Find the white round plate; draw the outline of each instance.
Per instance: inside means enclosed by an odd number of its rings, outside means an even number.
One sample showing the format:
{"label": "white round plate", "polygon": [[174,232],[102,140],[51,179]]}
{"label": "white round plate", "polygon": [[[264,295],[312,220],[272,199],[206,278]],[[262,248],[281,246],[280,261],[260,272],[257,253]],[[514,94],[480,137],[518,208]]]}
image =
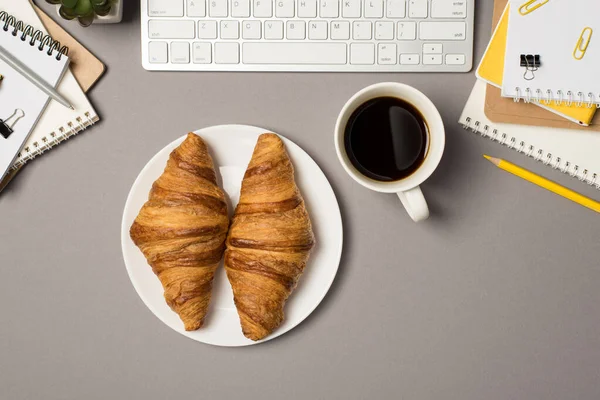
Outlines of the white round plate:
{"label": "white round plate", "polygon": [[[285,319],[282,325],[264,340],[255,343],[243,336],[233,298],[233,294],[222,265],[216,273],[210,308],[204,325],[200,330],[189,332],[184,330],[183,324],[177,315],[169,308],[164,299],[162,286],[141,252],[134,244],[129,235],[129,229],[148,196],[152,183],[162,174],[170,154],[186,137],[181,137],[168,145],[156,154],[143,169],[134,183],[128,197],[123,215],[121,233],[122,250],[127,270],[134,287],[146,306],[163,322],[174,330],[192,339],[209,344],[224,346],[245,346],[263,342],[281,335],[298,325],[317,307],[331,286],[339,265],[343,241],[343,233],[341,215],[335,195],[326,177],[311,157],[297,145],[280,135],[294,165],[297,183],[303,195],[313,226],[317,243],[296,289],[292,294],[285,307]],[[222,181],[222,186],[229,200],[230,215],[239,200],[239,191],[244,174],[259,135],[269,131],[261,128],[239,125],[224,125],[206,128],[195,132],[206,141]]]}

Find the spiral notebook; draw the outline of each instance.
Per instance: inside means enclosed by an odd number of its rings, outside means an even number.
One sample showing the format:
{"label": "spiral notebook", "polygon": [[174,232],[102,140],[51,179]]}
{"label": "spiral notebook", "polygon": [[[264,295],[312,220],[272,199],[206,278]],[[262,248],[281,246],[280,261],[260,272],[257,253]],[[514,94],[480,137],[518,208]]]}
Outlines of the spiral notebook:
{"label": "spiral notebook", "polygon": [[[67,70],[62,80],[58,86],[58,91],[70,101],[76,110],[71,110],[54,101],[50,102],[14,162],[13,168],[17,168],[28,161],[86,129],[98,121],[99,117],[76,80],[71,71]],[[31,36],[41,37],[48,42],[60,46],[48,34],[40,19],[29,0],[0,0],[0,10],[9,13],[14,19],[12,26],[20,21]],[[0,20],[2,27],[7,23],[7,19]],[[3,90],[0,84],[0,96]]]}
{"label": "spiral notebook", "polygon": [[[482,59],[476,71],[478,78],[482,79],[498,88],[502,88],[507,37],[508,31],[510,5],[505,0],[496,2],[494,14],[494,20],[499,22],[494,24],[496,27]],[[523,106],[528,109],[527,114],[540,114],[539,110],[530,110],[530,107],[538,106],[563,118],[583,126],[589,126],[596,111],[596,107],[590,108],[586,106],[578,107],[574,104],[568,107],[565,103],[561,105],[551,104],[547,105],[543,103],[532,103],[532,106]],[[501,17],[497,20],[498,7],[501,3],[505,4]],[[501,99],[510,105],[513,102],[509,99]]]}
{"label": "spiral notebook", "polygon": [[68,55],[70,62],[69,68],[75,77],[84,93],[87,93],[98,81],[106,71],[105,65],[88,49],[79,42],[56,22],[51,17],[38,7],[34,5],[34,9],[41,20],[43,25],[54,40],[58,41],[69,49]]}
{"label": "spiral notebook", "polygon": [[[12,164],[41,116],[50,99],[48,95],[34,85],[18,71],[14,69],[2,60],[0,60],[0,70],[4,77],[0,87],[0,124],[3,131],[0,137],[0,178],[4,175]],[[49,44],[45,44],[41,41],[35,41],[24,33],[24,27],[11,20],[6,14],[0,14],[0,18],[5,20],[6,29],[0,29],[0,46],[3,52],[10,54],[22,63],[30,67],[44,80],[54,87],[58,85],[68,68],[68,59],[63,53],[65,49],[53,49]]]}
{"label": "spiral notebook", "polygon": [[465,128],[497,142],[518,152],[532,157],[548,166],[566,173],[600,189],[600,180],[598,176],[600,172],[600,158],[597,153],[600,148],[600,136],[598,132],[526,126],[510,124],[493,123],[486,117],[484,110],[487,84],[478,79],[464,109],[459,121]]}
{"label": "spiral notebook", "polygon": [[[572,102],[576,104],[600,104],[600,79],[598,79],[600,60],[600,0],[552,0],[524,16],[518,10],[525,0],[511,0],[502,95],[533,102]],[[541,66],[532,73],[525,75],[526,67],[520,67],[520,55],[540,55]]]}

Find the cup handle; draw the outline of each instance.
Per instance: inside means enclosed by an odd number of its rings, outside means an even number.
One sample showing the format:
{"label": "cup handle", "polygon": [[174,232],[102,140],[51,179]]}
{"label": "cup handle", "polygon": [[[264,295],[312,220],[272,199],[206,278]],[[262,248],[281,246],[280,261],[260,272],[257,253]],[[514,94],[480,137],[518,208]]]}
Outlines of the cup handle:
{"label": "cup handle", "polygon": [[406,210],[411,218],[416,222],[425,220],[430,216],[429,211],[427,203],[421,190],[419,186],[414,188],[407,191],[402,192],[398,192],[397,194]]}

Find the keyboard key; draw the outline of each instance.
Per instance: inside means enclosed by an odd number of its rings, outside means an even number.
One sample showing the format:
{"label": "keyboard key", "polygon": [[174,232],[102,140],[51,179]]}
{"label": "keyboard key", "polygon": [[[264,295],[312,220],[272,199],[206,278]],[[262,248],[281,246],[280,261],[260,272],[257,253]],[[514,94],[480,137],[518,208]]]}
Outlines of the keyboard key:
{"label": "keyboard key", "polygon": [[420,38],[423,40],[455,40],[457,41],[466,39],[466,22],[420,22]]}
{"label": "keyboard key", "polygon": [[304,40],[306,37],[306,27],[304,21],[288,21],[287,24],[286,31],[287,39],[294,40]]}
{"label": "keyboard key", "polygon": [[272,0],[253,0],[253,5],[254,17],[263,18],[272,18]]}
{"label": "keyboard key", "polygon": [[198,37],[201,39],[217,39],[217,21],[200,21],[198,24]]}
{"label": "keyboard key", "polygon": [[227,0],[209,0],[209,15],[212,17],[227,17],[228,15],[228,7]]}
{"label": "keyboard key", "polygon": [[168,47],[166,42],[150,42],[148,45],[149,63],[168,63]]}
{"label": "keyboard key", "polygon": [[372,23],[367,21],[357,21],[353,23],[353,39],[358,40],[370,40],[372,37]]}
{"label": "keyboard key", "polygon": [[423,64],[428,65],[441,65],[442,63],[442,56],[440,53],[439,55],[435,54],[425,54],[423,57]]}
{"label": "keyboard key", "polygon": [[409,18],[427,18],[428,14],[428,0],[409,0]]}
{"label": "keyboard key", "polygon": [[363,44],[355,43],[350,44],[350,64],[367,65],[374,64],[375,60],[375,48],[374,44],[370,43],[361,43]]}
{"label": "keyboard key", "polygon": [[375,27],[375,38],[378,40],[390,40],[394,39],[394,23],[387,21],[385,22],[376,22]]}
{"label": "keyboard key", "polygon": [[257,20],[248,20],[242,22],[242,35],[243,39],[261,39],[261,22]]}
{"label": "keyboard key", "polygon": [[347,47],[345,43],[332,43],[284,42],[273,43],[261,42],[247,42],[243,44],[242,61],[246,64],[312,64],[316,65],[321,64],[325,65],[334,64],[346,64],[346,57]]}
{"label": "keyboard key", "polygon": [[398,40],[416,40],[416,30],[417,26],[415,22],[397,22],[397,36]]}
{"label": "keyboard key", "polygon": [[238,21],[228,20],[230,21],[221,21],[220,26],[220,39],[239,39],[239,25]]}
{"label": "keyboard key", "polygon": [[342,0],[342,17],[347,18],[361,18],[361,0]]}
{"label": "keyboard key", "polygon": [[407,65],[416,65],[420,64],[420,55],[418,54],[401,54],[400,57],[400,64]]}
{"label": "keyboard key", "polygon": [[367,18],[383,18],[383,0],[365,0],[364,3],[365,10],[364,11],[364,16]]}
{"label": "keyboard key", "polygon": [[327,21],[309,21],[309,40],[323,40],[327,39]]}
{"label": "keyboard key", "polygon": [[275,13],[276,17],[281,18],[290,18],[294,17],[294,0],[276,0],[275,3]]}
{"label": "keyboard key", "polygon": [[298,17],[305,18],[317,18],[317,0],[298,0]]}
{"label": "keyboard key", "polygon": [[205,17],[206,15],[206,0],[187,0],[187,15],[190,17]]}
{"label": "keyboard key", "polygon": [[153,39],[193,39],[195,35],[194,21],[188,20],[149,20],[149,37]]}
{"label": "keyboard key", "polygon": [[223,42],[221,43],[215,43],[215,63],[220,64],[239,64],[239,44],[235,42]]}
{"label": "keyboard key", "polygon": [[386,16],[389,18],[406,18],[406,0],[387,0],[387,12]]}
{"label": "keyboard key", "polygon": [[175,64],[188,64],[190,61],[190,48],[188,42],[171,42],[171,62]]}
{"label": "keyboard key", "polygon": [[338,0],[320,0],[320,17],[325,18],[337,18],[339,15],[339,4]]}
{"label": "keyboard key", "polygon": [[397,45],[394,43],[379,43],[378,46],[378,64],[387,65],[392,65],[397,63]]}
{"label": "keyboard key", "polygon": [[426,54],[442,54],[443,50],[443,48],[442,44],[424,44],[423,47],[423,53]]}
{"label": "keyboard key", "polygon": [[336,40],[346,40],[350,39],[350,23],[347,21],[333,21],[330,23],[331,39]]}
{"label": "keyboard key", "polygon": [[183,6],[184,8],[183,0],[148,0],[148,15],[151,17],[183,17]]}
{"label": "keyboard key", "polygon": [[284,25],[282,21],[265,21],[264,26],[264,33],[265,39],[278,40],[283,39],[283,33]]}
{"label": "keyboard key", "polygon": [[212,56],[211,51],[212,53],[211,43],[205,42],[195,42],[193,45],[193,62],[199,64],[210,64],[212,61]]}
{"label": "keyboard key", "polygon": [[446,57],[446,64],[449,65],[464,65],[466,62],[466,56],[463,54],[447,54]]}
{"label": "keyboard key", "polygon": [[245,18],[250,17],[250,0],[233,0],[231,3],[231,16],[234,17],[240,17]]}
{"label": "keyboard key", "polygon": [[432,18],[467,18],[467,0],[432,0],[431,7],[431,14]]}

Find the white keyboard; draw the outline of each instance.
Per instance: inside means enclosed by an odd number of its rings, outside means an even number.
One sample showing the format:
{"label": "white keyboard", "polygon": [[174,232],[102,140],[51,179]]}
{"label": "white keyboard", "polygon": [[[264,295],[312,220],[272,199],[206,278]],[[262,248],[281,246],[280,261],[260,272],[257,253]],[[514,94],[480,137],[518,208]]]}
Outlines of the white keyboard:
{"label": "white keyboard", "polygon": [[473,61],[474,0],[141,0],[142,52],[142,65],[149,70],[188,71],[326,71],[349,72],[467,72],[471,70]]}

